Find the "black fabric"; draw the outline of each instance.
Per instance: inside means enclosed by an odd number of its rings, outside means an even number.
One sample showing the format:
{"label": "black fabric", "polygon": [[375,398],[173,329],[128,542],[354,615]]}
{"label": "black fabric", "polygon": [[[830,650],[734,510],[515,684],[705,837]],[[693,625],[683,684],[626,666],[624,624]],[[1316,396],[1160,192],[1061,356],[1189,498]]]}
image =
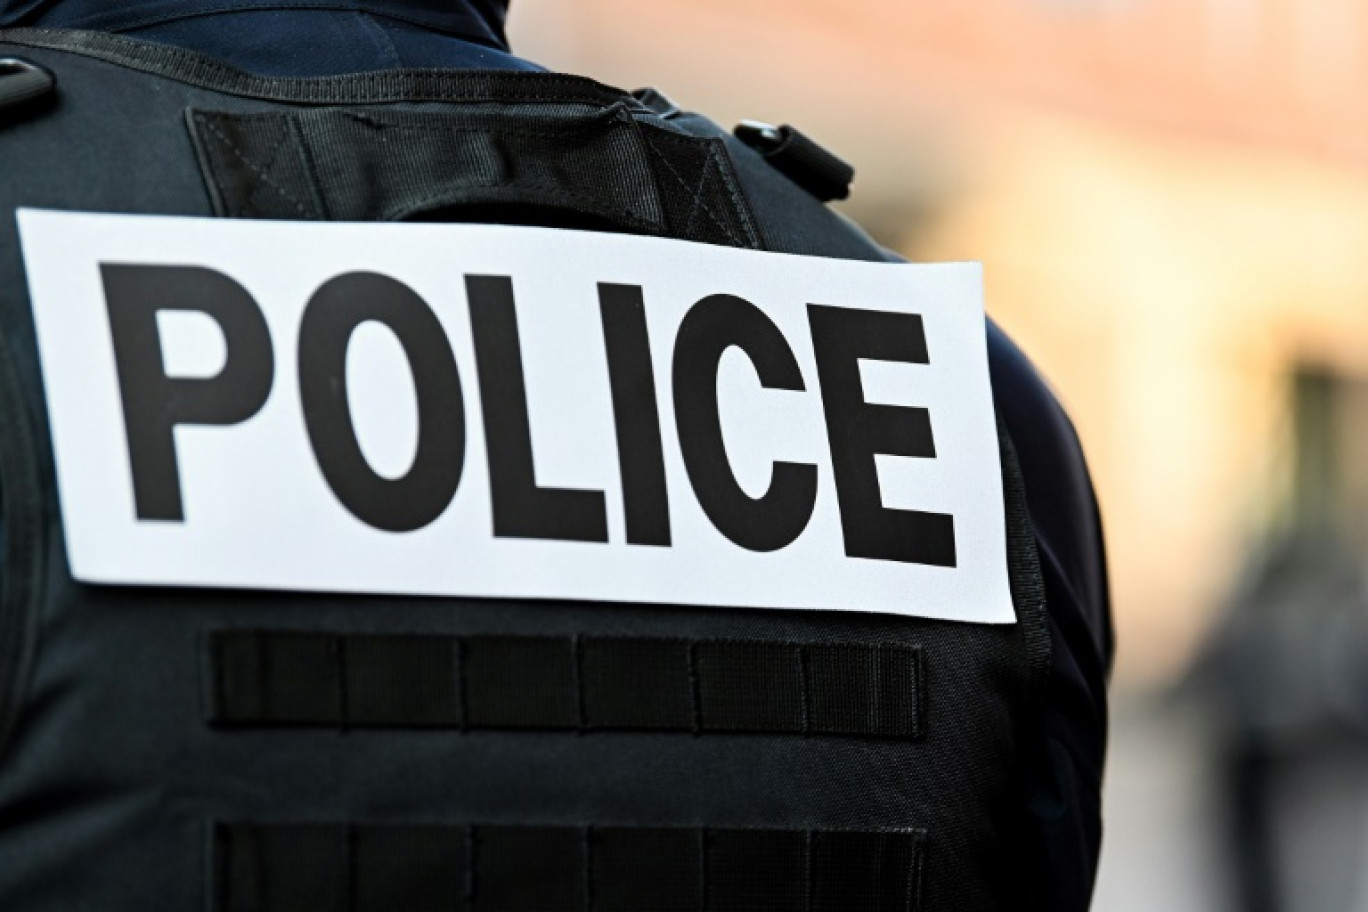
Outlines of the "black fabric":
{"label": "black fabric", "polygon": [[421,0],[291,0],[284,4],[277,0],[199,0],[191,5],[181,0],[126,0],[113,4],[99,0],[0,0],[0,26],[38,26],[69,29],[95,29],[120,32],[146,28],[154,25],[252,10],[351,11],[382,16],[506,49],[507,41],[504,31],[507,3],[502,0],[447,0],[437,3]]}
{"label": "black fabric", "polygon": [[636,912],[647,909],[657,912],[695,912],[704,907],[703,891],[705,880],[703,853],[704,834],[699,830],[668,829],[595,828],[590,835],[591,879],[594,908],[599,912]]}
{"label": "black fabric", "polygon": [[367,824],[314,825],[230,823],[214,827],[215,912],[294,912],[299,909],[350,912],[738,912],[919,912],[924,859],[921,831],[875,831],[495,826],[398,826]]}
{"label": "black fabric", "polygon": [[925,692],[922,650],[916,646],[868,646],[635,638],[467,637],[348,635],[262,630],[217,631],[209,637],[207,662],[212,696],[207,720],[221,727],[415,728],[777,734],[912,739],[924,737]]}
{"label": "black fabric", "polygon": [[267,910],[316,910],[320,912],[346,912],[349,908],[349,832],[344,828],[322,825],[294,825],[265,828],[241,824],[228,824],[217,827],[214,849],[216,888],[216,909],[222,912],[263,912]]}
{"label": "black fabric", "polygon": [[668,97],[656,88],[649,87],[633,90],[632,95],[641,103],[663,118],[667,119],[682,112],[677,105]]}
{"label": "black fabric", "polygon": [[388,70],[300,79],[252,74],[200,54],[170,46],[134,41],[101,32],[34,28],[3,29],[4,42],[12,46],[74,52],[124,68],[173,80],[185,85],[211,90],[217,95],[302,104],[360,105],[393,102],[505,102],[609,105],[631,99],[628,94],[585,77],[537,72],[486,70],[465,71],[441,69]]}
{"label": "black fabric", "polygon": [[644,133],[646,144],[653,154],[651,160],[660,194],[666,210],[669,236],[739,247],[762,248],[764,243],[752,218],[722,143],[715,138],[701,144],[684,135],[664,129],[651,129]]}
{"label": "black fabric", "polygon": [[634,730],[697,731],[699,727],[694,686],[696,675],[693,669],[691,644],[681,640],[612,639],[593,638],[580,641],[580,683],[585,727],[592,730]]}
{"label": "black fabric", "polygon": [[342,637],[340,658],[344,672],[340,677],[343,690],[345,724],[351,727],[382,727],[395,725],[401,719],[403,726],[417,728],[459,726],[462,721],[459,689],[457,685],[459,643],[443,637],[383,636]]}
{"label": "black fabric", "polygon": [[879,909],[885,912],[920,909],[921,869],[925,860],[920,833],[819,833],[812,834],[810,847],[811,883],[809,912],[841,912],[848,909]]}
{"label": "black fabric", "polygon": [[801,650],[797,645],[735,642],[706,642],[695,646],[700,726],[703,730],[767,732],[804,732],[807,728],[806,699]]}
{"label": "black fabric", "polygon": [[187,115],[217,214],[241,218],[393,220],[459,208],[521,205],[568,211],[623,230],[756,248],[761,242],[718,141],[685,137],[638,123],[624,101],[599,110],[522,118],[515,122],[494,114],[447,115],[373,110],[332,110],[264,115],[190,110]]}
{"label": "black fabric", "polygon": [[575,665],[575,640],[534,637],[476,637],[463,642],[462,682],[467,723],[470,727],[546,729],[573,729],[578,727],[580,714]]}
{"label": "black fabric", "polygon": [[810,647],[806,652],[806,672],[808,687],[807,708],[810,730],[819,733],[915,738],[923,737],[925,685],[920,651],[915,649],[890,649],[870,650],[847,646]]}
{"label": "black fabric", "polygon": [[725,830],[707,833],[705,837],[705,909],[717,912],[786,912],[805,908],[809,889],[808,833],[800,832],[771,833],[746,830]]}
{"label": "black fabric", "polygon": [[215,669],[213,692],[215,717],[259,719],[262,724],[285,724],[302,718],[319,725],[342,726],[344,717],[343,680],[339,639],[328,635],[290,632],[274,635],[250,633],[214,637]]}
{"label": "black fabric", "polygon": [[471,908],[475,912],[513,912],[519,910],[546,912],[577,912],[588,907],[589,887],[587,880],[587,834],[575,828],[544,828],[488,826],[474,828],[471,837],[473,845]]}
{"label": "black fabric", "polygon": [[391,912],[398,909],[425,912],[460,907],[470,887],[466,862],[469,851],[469,834],[461,827],[372,825],[352,828],[349,890],[351,897],[349,912]]}
{"label": "black fabric", "polygon": [[[440,207],[440,200],[423,201],[420,179],[445,180],[454,203],[536,203],[533,186],[552,174],[552,207],[572,199],[572,209],[613,210],[609,224],[703,242],[759,249],[764,245],[721,140],[642,125],[640,138],[664,211],[664,231],[642,224],[641,200],[627,211],[595,198],[591,188],[613,186],[595,174],[594,163],[604,161],[591,147],[582,167],[565,174],[532,143],[516,142],[517,151],[535,153],[522,182],[500,192],[488,185],[489,174],[459,165],[462,161],[491,165],[493,150],[475,134],[464,134],[465,144],[453,143],[451,119],[410,113],[382,116],[374,112],[318,112],[301,120],[282,113],[255,113],[236,120],[222,110],[188,115],[217,213],[282,218],[401,217]],[[102,33],[15,29],[3,33],[8,42],[24,46],[70,50],[221,91],[263,99],[312,104],[374,104],[401,98],[407,101],[489,101],[568,104],[629,105],[650,112],[628,95],[585,78],[537,73],[488,71],[467,74],[423,70],[384,72],[302,80],[254,76],[180,49],[128,42]],[[401,152],[398,164],[377,139],[377,133],[396,128],[430,134],[417,153]],[[340,176],[308,160],[301,135],[307,130],[327,140],[320,145],[342,159]],[[642,188],[640,156],[617,163],[607,177],[627,175],[628,187]],[[324,188],[334,189],[339,198],[337,213],[325,209]],[[455,161],[457,174],[440,178],[441,170]],[[608,127],[620,113],[599,115]],[[505,135],[505,146],[519,136]]]}
{"label": "black fabric", "polygon": [[[373,12],[346,10],[259,7],[138,25],[116,31],[135,39],[191,49],[230,62],[242,69],[256,74],[297,77],[320,77],[375,70],[429,68],[543,70],[534,64],[516,57],[498,45],[465,35],[452,35]],[[281,54],[281,48],[296,48],[300,53]],[[41,20],[32,25],[49,25]]]}
{"label": "black fabric", "polygon": [[5,507],[0,514],[0,762],[4,757],[17,717],[35,645],[35,621],[32,610],[46,565],[40,470],[36,460],[37,444],[17,368],[19,360],[11,335],[0,329],[0,506]]}
{"label": "black fabric", "polygon": [[187,114],[219,215],[240,218],[330,219],[349,221],[397,220],[448,207],[499,204],[522,204],[568,209],[638,232],[661,234],[665,225],[644,143],[624,104],[598,111],[534,118],[514,123],[502,117],[331,110],[265,116],[195,111]]}

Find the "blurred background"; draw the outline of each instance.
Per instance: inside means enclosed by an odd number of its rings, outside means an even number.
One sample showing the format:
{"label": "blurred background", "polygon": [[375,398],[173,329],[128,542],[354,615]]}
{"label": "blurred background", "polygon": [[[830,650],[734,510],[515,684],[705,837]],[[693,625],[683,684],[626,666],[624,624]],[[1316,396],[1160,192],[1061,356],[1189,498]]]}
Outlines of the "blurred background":
{"label": "blurred background", "polygon": [[515,0],[510,29],[515,50],[542,63],[628,88],[648,84],[729,127],[742,118],[794,124],[857,166],[853,197],[842,207],[882,241],[915,260],[983,260],[989,311],[1034,359],[1074,418],[1094,473],[1108,538],[1119,648],[1098,910],[1368,911],[1368,615],[1361,569],[1368,541],[1368,40],[1368,0],[632,0]]}

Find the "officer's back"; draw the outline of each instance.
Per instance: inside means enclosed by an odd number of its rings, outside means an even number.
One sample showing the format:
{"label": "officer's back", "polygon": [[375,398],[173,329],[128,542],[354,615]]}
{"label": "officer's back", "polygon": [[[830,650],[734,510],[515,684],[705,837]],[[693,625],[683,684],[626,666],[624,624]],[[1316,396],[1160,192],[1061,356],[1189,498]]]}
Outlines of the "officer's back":
{"label": "officer's back", "polygon": [[[699,871],[698,899],[712,908],[917,908],[1019,907],[1079,909],[1087,904],[1097,857],[1105,675],[1111,651],[1100,535],[1086,470],[1067,419],[1011,342],[990,325],[988,339],[994,392],[1029,512],[1053,660],[1039,710],[1025,704],[1014,723],[1025,732],[1012,750],[1017,770],[984,770],[981,779],[1001,781],[1014,806],[997,808],[978,848],[947,848],[932,821],[954,819],[960,797],[935,789],[943,781],[925,772],[927,744],[958,764],[980,762],[973,743],[935,746],[938,717],[977,695],[953,691],[955,676],[935,664],[937,650],[954,655],[964,633],[933,624],[911,629],[886,619],[820,615],[758,622],[744,612],[707,612],[647,623],[624,606],[552,612],[542,606],[471,606],[450,619],[416,607],[399,629],[377,626],[363,605],[279,606],[282,625],[264,605],[228,605],[219,595],[177,608],[149,608],[135,624],[155,628],[158,611],[202,612],[207,621],[195,631],[218,661],[284,662],[306,676],[334,674],[327,650],[386,650],[378,635],[423,634],[457,650],[464,682],[498,689],[500,666],[553,667],[567,647],[578,675],[585,669],[582,639],[612,645],[636,638],[658,652],[609,658],[623,663],[670,662],[670,643],[689,643],[684,667],[698,701],[699,661],[743,670],[793,654],[806,676],[830,647],[881,650],[926,638],[928,729],[893,745],[877,730],[832,745],[812,735],[810,719],[793,732],[771,719],[735,725],[735,731],[770,727],[763,751],[744,735],[704,730],[590,735],[578,724],[490,725],[495,734],[471,734],[468,718],[453,721],[471,746],[450,751],[449,775],[485,783],[489,800],[442,805],[436,771],[447,748],[431,748],[434,723],[393,725],[394,750],[380,739],[282,751],[244,718],[214,731],[244,740],[214,757],[238,756],[253,772],[235,787],[259,793],[243,807],[281,806],[286,825],[215,796],[216,821],[198,820],[194,796],[165,794],[184,835],[211,824],[196,870],[166,879],[203,881],[223,908],[248,908],[261,896],[289,902],[292,866],[324,872],[297,883],[346,881],[331,900],[355,908],[383,908],[399,894],[426,908],[559,908],[569,895],[600,908],[664,908],[661,890],[693,909],[687,871]],[[251,72],[289,78],[428,67],[536,72],[505,49],[502,8],[496,3],[375,3],[340,12],[246,3],[214,15],[169,4],[121,4],[117,10],[76,1],[52,6],[16,4],[0,16],[5,25],[98,29],[197,51]],[[0,898],[34,909],[77,907],[85,853],[100,851],[99,829],[165,825],[148,792],[120,794],[117,783],[12,772],[10,779],[72,790],[64,796],[5,786],[7,767],[43,765],[81,732],[61,733],[57,716],[23,709],[25,682],[16,672],[14,721],[8,756],[0,754],[0,859],[19,859],[0,877]],[[820,207],[734,142],[731,147],[761,235],[767,222],[788,221],[793,235],[774,250],[878,259],[884,254],[822,215]],[[76,610],[35,622],[34,646],[12,649],[41,697],[77,686],[80,644],[62,658],[60,625],[87,616]],[[156,895],[157,872],[136,869],[153,856],[129,850],[125,871],[90,870],[112,909]],[[650,796],[673,790],[682,795],[712,791],[713,804],[751,795],[733,816]],[[318,739],[327,719],[294,726],[287,714],[258,727],[287,739]],[[362,761],[392,782],[378,798],[341,766]],[[884,809],[840,816],[841,794],[864,787]],[[621,795],[601,795],[586,776],[592,768],[621,780]],[[707,135],[706,123],[667,112],[682,135]],[[755,778],[725,786],[707,778],[751,765]],[[954,883],[983,875],[985,857],[1006,880],[999,884]],[[768,797],[775,790],[828,795],[822,804]],[[34,204],[20,188],[0,184],[6,206]],[[183,77],[194,66],[174,60],[143,66]],[[812,770],[805,784],[764,781],[794,769]],[[530,796],[555,793],[554,811],[539,815]],[[54,62],[61,91],[78,92],[82,78],[72,66],[69,89]],[[77,51],[117,59],[124,50],[88,45]],[[480,213],[520,222],[517,210],[484,207]],[[98,611],[139,611],[118,596]],[[858,692],[864,683],[838,675],[833,686]],[[23,112],[26,119],[62,117],[60,109]],[[322,646],[297,637],[313,629],[328,634]],[[519,714],[494,697],[489,713]],[[139,706],[129,705],[125,725],[137,728]],[[52,765],[81,770],[79,754]],[[550,885],[519,892],[518,878]],[[196,787],[222,788],[218,771]],[[222,123],[202,120],[201,141]],[[178,758],[152,756],[145,762],[175,764]],[[784,897],[800,881],[802,898]],[[222,155],[236,154],[232,133]]]}

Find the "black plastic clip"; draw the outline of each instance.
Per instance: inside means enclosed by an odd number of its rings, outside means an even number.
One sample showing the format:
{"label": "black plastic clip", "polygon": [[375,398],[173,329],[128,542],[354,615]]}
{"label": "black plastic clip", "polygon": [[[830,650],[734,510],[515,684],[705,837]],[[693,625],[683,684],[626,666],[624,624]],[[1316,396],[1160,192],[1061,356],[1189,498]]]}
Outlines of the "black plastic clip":
{"label": "black plastic clip", "polygon": [[852,166],[789,125],[774,126],[754,121],[744,121],[734,128],[734,135],[748,146],[761,154],[767,162],[822,202],[847,198],[855,172]]}
{"label": "black plastic clip", "polygon": [[52,73],[37,65],[18,58],[0,58],[0,112],[30,103],[47,95],[55,89],[56,81]]}

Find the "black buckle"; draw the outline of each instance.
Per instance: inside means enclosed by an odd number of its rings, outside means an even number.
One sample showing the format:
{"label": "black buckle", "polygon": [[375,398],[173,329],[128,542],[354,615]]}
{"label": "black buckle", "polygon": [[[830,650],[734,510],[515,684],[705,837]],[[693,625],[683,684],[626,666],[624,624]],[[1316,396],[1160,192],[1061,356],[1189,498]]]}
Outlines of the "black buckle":
{"label": "black buckle", "polygon": [[764,157],[766,161],[817,199],[824,202],[848,198],[850,185],[854,177],[854,168],[846,162],[789,125],[774,126],[754,121],[744,121],[733,129],[735,136]]}
{"label": "black buckle", "polygon": [[0,112],[30,103],[50,94],[55,89],[56,81],[52,73],[40,66],[18,58],[0,58]]}

